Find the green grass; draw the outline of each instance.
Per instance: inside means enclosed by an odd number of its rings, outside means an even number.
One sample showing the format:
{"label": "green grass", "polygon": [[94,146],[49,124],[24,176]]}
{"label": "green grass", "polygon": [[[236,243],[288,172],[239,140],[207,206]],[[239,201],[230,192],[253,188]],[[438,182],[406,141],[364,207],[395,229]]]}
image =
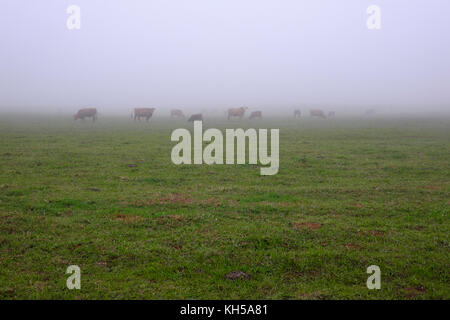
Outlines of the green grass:
{"label": "green grass", "polygon": [[[7,115],[0,120],[0,299],[7,299],[309,299],[450,299],[449,264],[450,119],[308,119],[269,119],[251,122],[206,120],[203,126],[221,128],[244,127],[280,128],[280,170],[276,176],[261,176],[257,165],[173,165],[170,159],[172,130],[179,127],[192,127],[185,122],[154,119],[149,123],[134,123],[127,119],[101,118],[98,123],[75,123],[69,118],[15,118]],[[81,267],[81,290],[67,290],[65,268],[74,264]],[[366,268],[374,264],[381,267],[382,290],[368,290]],[[225,276],[233,271],[243,271],[250,277],[231,281]]]}

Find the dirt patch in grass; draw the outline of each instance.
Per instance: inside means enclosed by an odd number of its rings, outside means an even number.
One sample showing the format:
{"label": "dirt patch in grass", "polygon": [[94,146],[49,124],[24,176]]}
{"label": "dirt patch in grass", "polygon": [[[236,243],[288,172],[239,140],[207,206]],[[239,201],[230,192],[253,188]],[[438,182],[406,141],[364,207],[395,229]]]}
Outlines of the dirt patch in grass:
{"label": "dirt patch in grass", "polygon": [[142,220],[142,217],[140,216],[134,215],[116,214],[115,214],[113,219],[117,221],[121,221],[127,223],[134,223]]}
{"label": "dirt patch in grass", "polygon": [[178,250],[181,250],[183,247],[183,242],[181,241],[169,241],[165,243],[167,244],[166,245],[171,248]]}
{"label": "dirt patch in grass", "polygon": [[223,205],[223,202],[216,198],[207,198],[209,199],[204,199],[199,201],[200,204],[208,206],[213,206],[218,207]]}
{"label": "dirt patch in grass", "polygon": [[422,286],[418,285],[420,286],[406,288],[405,291],[406,294],[406,298],[411,299],[421,295],[425,293],[426,291],[426,289]]}
{"label": "dirt patch in grass", "polygon": [[350,243],[346,243],[348,244],[345,244],[345,246],[347,249],[360,250],[363,248],[359,245]]}
{"label": "dirt patch in grass", "polygon": [[290,271],[286,273],[285,272],[284,276],[283,276],[285,280],[290,281],[301,278],[305,277],[305,274],[301,272],[297,271]]}
{"label": "dirt patch in grass", "polygon": [[169,226],[171,227],[178,226],[186,224],[189,220],[189,218],[185,216],[181,215],[164,215],[166,216],[161,216],[156,218],[155,221],[160,225]]}
{"label": "dirt patch in grass", "polygon": [[184,221],[186,218],[184,216],[180,215],[165,215],[167,216],[162,216],[157,219],[160,221]]}
{"label": "dirt patch in grass", "polygon": [[293,225],[294,229],[298,229],[297,230],[301,229],[318,230],[322,227],[322,224],[311,222],[294,222]]}
{"label": "dirt patch in grass", "polygon": [[437,185],[426,185],[422,186],[423,191],[424,190],[431,191],[440,191],[442,190],[441,186]]}
{"label": "dirt patch in grass", "polygon": [[38,281],[34,282],[34,287],[40,291],[41,291],[45,288],[47,283],[43,281]]}
{"label": "dirt patch in grass", "polygon": [[77,243],[69,246],[69,250],[72,251],[82,246],[82,245],[81,243]]}
{"label": "dirt patch in grass", "polygon": [[233,281],[243,279],[248,279],[249,277],[249,275],[241,271],[233,271],[229,273],[226,276],[227,279]]}

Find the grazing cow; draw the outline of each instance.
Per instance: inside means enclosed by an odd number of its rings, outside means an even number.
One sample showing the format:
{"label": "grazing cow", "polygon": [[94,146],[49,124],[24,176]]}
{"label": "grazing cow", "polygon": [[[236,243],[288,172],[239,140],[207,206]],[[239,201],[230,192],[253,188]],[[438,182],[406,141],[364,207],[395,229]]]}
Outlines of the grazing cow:
{"label": "grazing cow", "polygon": [[185,118],[185,116],[182,111],[183,110],[176,109],[172,109],[171,112],[171,116],[172,118],[177,117]]}
{"label": "grazing cow", "polygon": [[203,121],[202,114],[201,113],[192,115],[191,116],[188,120],[188,122],[201,121]]}
{"label": "grazing cow", "polygon": [[84,120],[87,117],[92,117],[94,123],[97,118],[97,109],[95,108],[83,108],[85,109],[80,109],[74,116],[74,120],[80,119]]}
{"label": "grazing cow", "polygon": [[142,117],[146,118],[146,121],[150,121],[148,120],[152,117],[154,110],[155,112],[155,108],[134,108],[134,117],[132,113],[132,118],[133,116],[135,121],[136,119],[137,118],[140,122],[140,118]]}
{"label": "grazing cow", "polygon": [[319,109],[312,109],[314,110],[310,110],[310,116],[313,117],[317,117],[326,118],[326,117],[323,111]]}
{"label": "grazing cow", "polygon": [[301,111],[297,109],[294,111],[294,118],[300,118],[301,116]]}
{"label": "grazing cow", "polygon": [[228,109],[228,119],[229,121],[231,117],[239,117],[241,120],[244,115],[246,109],[248,109],[248,107],[241,107],[239,108],[232,108]]}
{"label": "grazing cow", "polygon": [[330,111],[328,114],[329,119],[331,117],[335,117],[335,111]]}
{"label": "grazing cow", "polygon": [[249,119],[260,118],[262,118],[262,112],[260,111],[253,111],[250,116]]}

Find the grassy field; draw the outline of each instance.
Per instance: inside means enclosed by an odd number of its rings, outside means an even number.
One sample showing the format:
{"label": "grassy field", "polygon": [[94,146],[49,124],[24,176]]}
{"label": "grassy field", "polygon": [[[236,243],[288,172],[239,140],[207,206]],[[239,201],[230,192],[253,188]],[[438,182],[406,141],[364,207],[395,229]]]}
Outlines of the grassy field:
{"label": "grassy field", "polygon": [[[204,127],[230,128],[243,127],[280,128],[280,170],[276,176],[261,176],[256,165],[176,166],[170,160],[171,148],[176,144],[169,140],[172,129],[192,126],[183,121],[155,118],[149,123],[133,123],[130,119],[100,118],[99,123],[83,122],[75,123],[69,118],[18,118],[3,116],[0,120],[0,299],[7,299],[219,299],[450,299],[449,272],[450,118],[432,119],[405,118],[391,119],[275,119],[250,122],[246,121],[205,120]],[[81,290],[67,290],[65,270],[70,264],[81,267]],[[377,264],[381,269],[381,290],[368,290],[366,267]],[[246,276],[231,280],[232,271],[242,271]]]}

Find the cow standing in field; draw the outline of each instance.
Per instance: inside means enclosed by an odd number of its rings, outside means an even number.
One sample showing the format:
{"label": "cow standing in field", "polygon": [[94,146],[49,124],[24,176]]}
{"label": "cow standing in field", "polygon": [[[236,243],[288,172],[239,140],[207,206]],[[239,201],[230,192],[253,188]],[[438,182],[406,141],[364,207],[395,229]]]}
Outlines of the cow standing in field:
{"label": "cow standing in field", "polygon": [[239,117],[241,120],[245,113],[245,110],[249,108],[247,107],[241,107],[239,108],[232,108],[228,109],[228,119],[229,121],[231,117]]}
{"label": "cow standing in field", "polygon": [[176,117],[185,118],[185,116],[182,111],[183,110],[176,109],[172,109],[171,112],[171,117],[174,118]]}
{"label": "cow standing in field", "polygon": [[92,117],[94,123],[97,118],[97,109],[95,108],[83,108],[85,109],[80,109],[74,116],[74,120],[80,119],[84,120],[87,117]]}
{"label": "cow standing in field", "polygon": [[262,112],[260,111],[253,111],[250,116],[249,119],[260,118],[262,118]]}
{"label": "cow standing in field", "polygon": [[136,119],[137,118],[140,122],[140,118],[142,117],[146,118],[147,123],[152,116],[155,109],[156,108],[135,108],[134,111],[134,117],[132,113],[132,118],[133,116],[135,121]]}
{"label": "cow standing in field", "polygon": [[328,113],[328,117],[330,117],[328,118],[335,117],[335,111],[331,111]]}
{"label": "cow standing in field", "polygon": [[310,116],[313,117],[318,117],[323,118],[325,119],[326,117],[323,111],[319,109],[312,109],[314,110],[310,110]]}
{"label": "cow standing in field", "polygon": [[188,120],[188,122],[201,121],[203,121],[203,118],[201,113],[192,115],[191,116]]}
{"label": "cow standing in field", "polygon": [[294,118],[300,118],[301,116],[301,111],[297,109],[298,110],[294,110]]}

